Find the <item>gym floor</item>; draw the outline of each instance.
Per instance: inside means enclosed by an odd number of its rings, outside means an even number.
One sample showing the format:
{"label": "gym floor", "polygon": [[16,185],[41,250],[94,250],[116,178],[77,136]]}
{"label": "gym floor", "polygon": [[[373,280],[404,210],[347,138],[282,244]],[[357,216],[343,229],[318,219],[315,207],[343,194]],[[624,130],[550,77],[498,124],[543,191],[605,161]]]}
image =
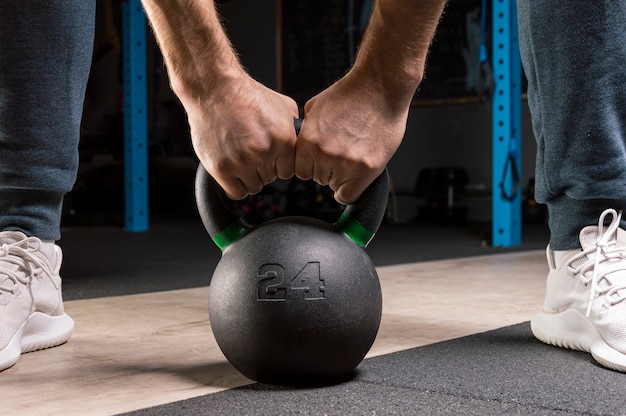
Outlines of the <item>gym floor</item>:
{"label": "gym floor", "polygon": [[331,386],[299,389],[257,384],[243,377],[227,362],[212,337],[207,314],[208,282],[220,254],[197,219],[155,218],[148,233],[131,234],[118,227],[67,227],[60,243],[66,256],[63,270],[66,310],[76,321],[75,333],[67,345],[23,355],[15,366],[0,374],[0,389],[3,393],[3,415],[115,415],[127,412],[137,415],[287,414],[623,414],[623,376],[599,367],[588,355],[546,346],[533,339],[527,321],[542,303],[546,270],[544,251],[548,233],[544,224],[524,226],[522,246],[509,249],[493,248],[484,243],[489,224],[439,225],[410,224],[382,226],[368,250],[377,267],[383,291],[383,315],[379,334],[367,358],[360,365],[353,380]]}

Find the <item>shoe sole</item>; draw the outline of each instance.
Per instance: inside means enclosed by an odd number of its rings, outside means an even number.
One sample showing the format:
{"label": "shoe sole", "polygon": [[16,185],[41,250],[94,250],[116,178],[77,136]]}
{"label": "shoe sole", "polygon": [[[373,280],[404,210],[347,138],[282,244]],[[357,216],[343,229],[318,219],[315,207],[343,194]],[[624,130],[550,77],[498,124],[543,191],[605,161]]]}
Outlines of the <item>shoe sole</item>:
{"label": "shoe sole", "polygon": [[21,354],[54,347],[62,344],[68,341],[72,334],[74,326],[74,320],[66,314],[58,316],[52,316],[38,312],[34,312],[21,326],[8,344],[0,353],[0,371],[4,370],[14,365],[18,360]]}
{"label": "shoe sole", "polygon": [[590,353],[598,363],[610,369],[626,373],[626,355],[610,347],[603,339],[591,322],[577,311],[570,309],[561,313],[555,314],[548,314],[544,312],[539,312],[531,318],[531,329],[534,336],[542,342],[559,347],[586,352]]}

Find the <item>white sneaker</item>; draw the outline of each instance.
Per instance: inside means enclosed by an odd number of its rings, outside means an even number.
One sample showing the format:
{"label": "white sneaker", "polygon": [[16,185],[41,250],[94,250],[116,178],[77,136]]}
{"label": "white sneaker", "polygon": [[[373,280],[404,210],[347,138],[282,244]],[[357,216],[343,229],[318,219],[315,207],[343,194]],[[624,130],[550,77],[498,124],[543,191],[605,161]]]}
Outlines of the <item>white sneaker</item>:
{"label": "white sneaker", "polygon": [[[590,352],[596,361],[608,368],[626,373],[626,231],[619,227],[621,214],[610,208],[602,213],[597,226],[589,226],[582,229],[580,233],[581,250],[573,250],[566,254],[560,265],[555,265],[553,252],[547,247],[547,257],[550,270],[547,278],[546,295],[543,310],[531,318],[531,327],[534,335],[543,342],[561,347]],[[607,227],[603,221],[608,217],[613,217],[611,222]]]}
{"label": "white sneaker", "polygon": [[5,231],[0,233],[0,371],[10,367],[18,361],[20,354],[64,344],[72,334],[74,322],[64,311],[61,290],[61,280],[59,273],[62,257],[61,247],[54,245],[56,260],[52,266],[47,257],[39,251],[41,241],[34,237],[27,237],[19,232]]}

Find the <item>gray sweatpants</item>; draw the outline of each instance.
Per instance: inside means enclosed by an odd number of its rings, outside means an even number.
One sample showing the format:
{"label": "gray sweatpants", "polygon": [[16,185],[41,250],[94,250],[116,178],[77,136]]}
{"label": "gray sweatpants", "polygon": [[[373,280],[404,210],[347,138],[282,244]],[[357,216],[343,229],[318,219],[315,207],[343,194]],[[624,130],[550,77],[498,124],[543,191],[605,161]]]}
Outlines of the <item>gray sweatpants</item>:
{"label": "gray sweatpants", "polygon": [[0,0],[0,230],[20,230],[31,236],[54,240],[60,239],[60,220],[63,196],[71,189],[75,181],[78,164],[78,139],[86,85],[90,69],[93,45],[95,17],[95,0]]}
{"label": "gray sweatpants", "polygon": [[518,0],[519,39],[523,65],[528,81],[528,97],[534,131],[538,146],[535,197],[548,205],[551,249],[564,250],[579,247],[578,234],[582,227],[597,223],[600,214],[605,208],[626,209],[626,0]]}

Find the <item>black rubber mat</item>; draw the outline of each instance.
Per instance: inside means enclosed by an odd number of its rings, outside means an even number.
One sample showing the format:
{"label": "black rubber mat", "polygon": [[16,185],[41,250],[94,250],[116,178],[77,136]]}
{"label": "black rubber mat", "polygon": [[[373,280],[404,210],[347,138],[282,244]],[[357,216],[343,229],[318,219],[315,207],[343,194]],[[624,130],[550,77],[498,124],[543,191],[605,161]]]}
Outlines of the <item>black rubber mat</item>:
{"label": "black rubber mat", "polygon": [[589,354],[565,350],[542,344],[533,338],[528,322],[488,332],[365,360],[358,368],[358,372],[353,380],[332,386],[313,388],[292,388],[255,384],[213,394],[129,413],[134,416],[163,415],[371,415],[615,415],[626,414],[626,375],[605,369],[596,364]]}

